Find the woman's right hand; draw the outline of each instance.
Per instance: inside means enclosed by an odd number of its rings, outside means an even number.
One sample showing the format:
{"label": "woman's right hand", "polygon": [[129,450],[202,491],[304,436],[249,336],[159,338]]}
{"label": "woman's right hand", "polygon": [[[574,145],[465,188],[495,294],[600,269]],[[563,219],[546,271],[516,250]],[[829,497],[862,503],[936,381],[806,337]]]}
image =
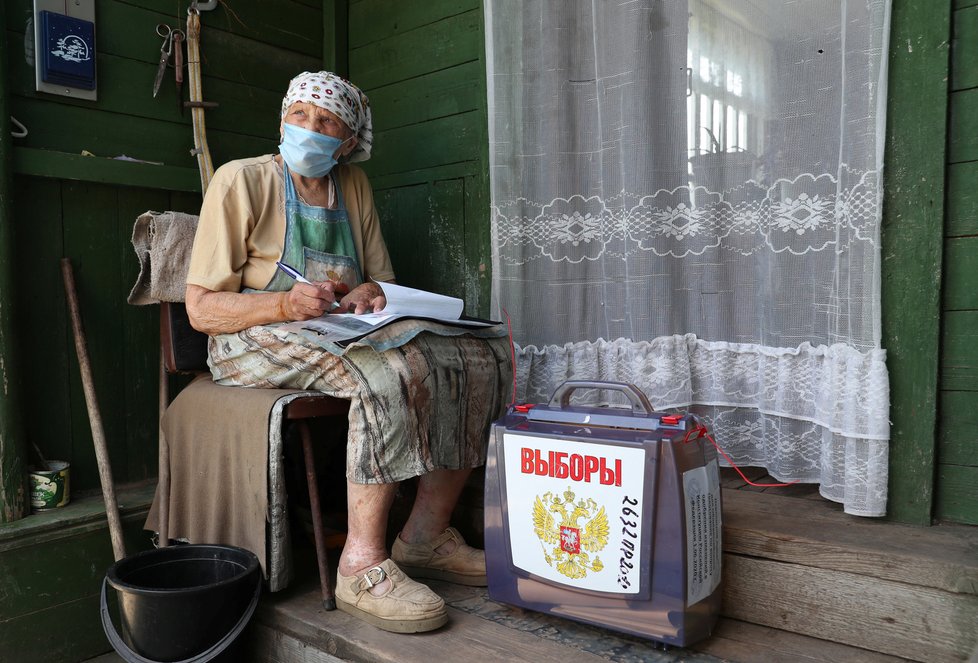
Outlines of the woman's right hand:
{"label": "woman's right hand", "polygon": [[333,302],[338,300],[341,295],[336,283],[328,281],[319,283],[309,284],[296,282],[286,295],[283,307],[283,314],[288,321],[305,320],[315,318],[330,310]]}

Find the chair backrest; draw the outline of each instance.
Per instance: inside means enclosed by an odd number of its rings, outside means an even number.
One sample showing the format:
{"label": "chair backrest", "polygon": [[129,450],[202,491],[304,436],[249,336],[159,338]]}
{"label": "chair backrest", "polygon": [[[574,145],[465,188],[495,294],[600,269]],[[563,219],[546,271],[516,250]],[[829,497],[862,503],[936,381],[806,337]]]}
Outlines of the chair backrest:
{"label": "chair backrest", "polygon": [[161,338],[164,366],[169,374],[208,371],[207,360],[207,348],[208,336],[192,328],[184,303],[162,302],[160,312]]}

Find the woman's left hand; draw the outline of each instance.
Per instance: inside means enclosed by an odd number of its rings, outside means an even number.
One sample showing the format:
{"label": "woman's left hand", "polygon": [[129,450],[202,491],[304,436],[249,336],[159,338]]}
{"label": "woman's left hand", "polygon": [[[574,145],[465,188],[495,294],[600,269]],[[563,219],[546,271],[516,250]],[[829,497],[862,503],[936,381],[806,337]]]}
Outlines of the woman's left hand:
{"label": "woman's left hand", "polygon": [[386,305],[386,299],[380,286],[372,282],[367,282],[356,287],[340,300],[340,307],[333,312],[340,313],[348,312],[358,314],[380,312]]}

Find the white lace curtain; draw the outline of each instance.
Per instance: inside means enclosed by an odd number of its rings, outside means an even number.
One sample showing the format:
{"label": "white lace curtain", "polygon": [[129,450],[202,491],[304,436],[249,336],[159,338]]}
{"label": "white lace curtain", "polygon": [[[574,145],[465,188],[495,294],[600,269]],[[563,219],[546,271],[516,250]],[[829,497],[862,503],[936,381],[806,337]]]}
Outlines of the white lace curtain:
{"label": "white lace curtain", "polygon": [[[713,430],[716,440],[739,465],[762,465],[777,479],[819,483],[821,493],[854,514],[876,516],[885,514],[889,431],[888,379],[880,339],[880,208],[889,0],[485,0],[492,202],[494,308],[509,313],[517,346],[518,396],[529,402],[546,402],[559,382],[574,378],[633,382],[659,407],[694,411]],[[589,402],[616,401],[610,394],[581,392]]]}

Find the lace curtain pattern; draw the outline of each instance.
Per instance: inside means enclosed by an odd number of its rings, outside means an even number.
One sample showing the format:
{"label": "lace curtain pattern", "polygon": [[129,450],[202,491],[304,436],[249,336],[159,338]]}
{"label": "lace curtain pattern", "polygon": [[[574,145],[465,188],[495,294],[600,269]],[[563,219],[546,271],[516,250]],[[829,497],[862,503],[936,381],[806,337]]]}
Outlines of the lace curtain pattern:
{"label": "lace curtain pattern", "polygon": [[[547,402],[554,388],[566,379],[616,380],[636,383],[659,409],[692,410],[711,427],[718,442],[738,464],[763,466],[777,479],[819,483],[824,497],[841,502],[848,513],[878,517],[886,512],[889,398],[885,354],[880,345],[880,214],[889,0],[637,0],[625,3],[596,0],[486,0],[486,21],[492,209],[493,307],[510,315],[517,352],[518,397],[528,402]],[[621,405],[611,393],[577,392],[578,402]]]}

